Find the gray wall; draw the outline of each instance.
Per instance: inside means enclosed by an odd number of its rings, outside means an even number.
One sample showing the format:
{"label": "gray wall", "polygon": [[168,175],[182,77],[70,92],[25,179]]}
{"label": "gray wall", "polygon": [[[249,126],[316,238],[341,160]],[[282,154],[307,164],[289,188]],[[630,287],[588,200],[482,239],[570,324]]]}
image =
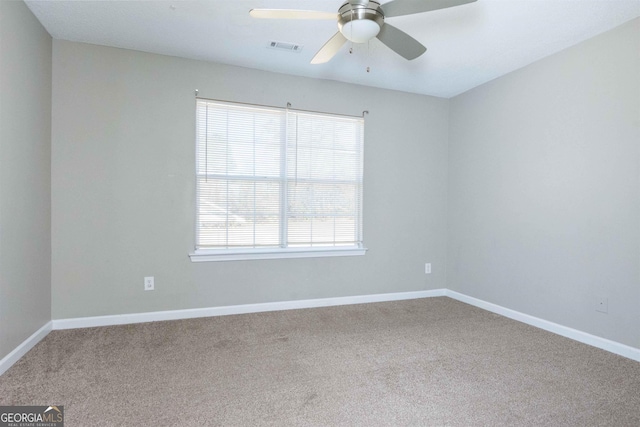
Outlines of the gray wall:
{"label": "gray wall", "polygon": [[[449,153],[449,215],[448,286],[453,290],[545,319],[636,347],[640,346],[640,20],[636,19],[616,29],[454,98],[451,102]],[[608,314],[595,312],[598,297],[608,297]]]}
{"label": "gray wall", "polygon": [[[53,48],[52,213],[52,282],[54,319],[290,300],[434,289],[446,287],[446,176],[449,102],[442,99],[285,75],[98,46],[54,40]],[[364,239],[369,251],[365,256],[356,257],[191,263],[188,256],[194,245],[194,166],[195,88],[203,97],[284,107],[288,101],[296,108],[356,115],[367,109],[365,142]],[[148,274],[156,277],[156,291],[143,292],[143,277]],[[424,275],[424,262],[433,262],[433,275]]]}
{"label": "gray wall", "polygon": [[51,319],[51,291],[50,282],[51,260],[51,204],[50,179],[51,92],[52,39],[22,2],[0,1],[0,360]]}

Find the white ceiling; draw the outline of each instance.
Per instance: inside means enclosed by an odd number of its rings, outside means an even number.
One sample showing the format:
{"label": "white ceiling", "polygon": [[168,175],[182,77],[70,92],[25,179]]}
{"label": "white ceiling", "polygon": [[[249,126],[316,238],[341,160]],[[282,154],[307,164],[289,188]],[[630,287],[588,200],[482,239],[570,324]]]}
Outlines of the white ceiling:
{"label": "white ceiling", "polygon": [[[449,98],[615,27],[640,15],[640,0],[482,0],[457,7],[402,17],[388,18],[388,22],[409,34],[429,48],[424,55],[408,62],[375,39],[367,44],[353,45],[353,53],[349,54],[349,43],[327,64],[309,65],[311,58],[337,30],[335,22],[328,21],[257,20],[248,16],[251,8],[285,8],[336,12],[343,0],[307,0],[105,1],[26,0],[27,5],[54,38],[216,62],[302,76],[327,79]],[[303,49],[298,53],[267,48],[270,40],[303,44]]]}

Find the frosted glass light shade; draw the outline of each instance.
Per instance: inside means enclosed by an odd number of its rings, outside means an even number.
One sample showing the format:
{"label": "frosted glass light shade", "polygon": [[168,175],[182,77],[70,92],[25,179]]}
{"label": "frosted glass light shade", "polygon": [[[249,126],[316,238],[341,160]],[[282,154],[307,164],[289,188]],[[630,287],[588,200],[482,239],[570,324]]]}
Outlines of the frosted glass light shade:
{"label": "frosted glass light shade", "polygon": [[368,19],[358,19],[347,22],[342,26],[341,31],[345,38],[355,43],[364,43],[377,35],[380,30],[379,24],[372,20]]}

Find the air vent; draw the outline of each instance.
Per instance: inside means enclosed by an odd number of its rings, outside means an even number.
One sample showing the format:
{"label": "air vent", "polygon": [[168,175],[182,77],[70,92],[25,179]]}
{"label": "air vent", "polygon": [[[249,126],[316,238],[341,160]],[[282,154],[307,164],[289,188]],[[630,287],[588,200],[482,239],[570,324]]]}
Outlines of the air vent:
{"label": "air vent", "polygon": [[295,52],[299,52],[302,50],[303,46],[298,44],[286,42],[274,41],[270,41],[267,47],[274,49],[284,50],[286,51]]}

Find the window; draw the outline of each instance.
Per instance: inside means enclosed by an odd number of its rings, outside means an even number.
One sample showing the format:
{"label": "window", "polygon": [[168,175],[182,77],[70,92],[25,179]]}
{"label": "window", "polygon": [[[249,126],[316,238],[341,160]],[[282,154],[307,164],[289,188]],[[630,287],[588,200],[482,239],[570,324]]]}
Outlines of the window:
{"label": "window", "polygon": [[364,120],[360,118],[197,99],[196,118],[196,204],[196,252],[190,256],[193,261],[316,256],[364,255],[362,240],[362,173]]}

